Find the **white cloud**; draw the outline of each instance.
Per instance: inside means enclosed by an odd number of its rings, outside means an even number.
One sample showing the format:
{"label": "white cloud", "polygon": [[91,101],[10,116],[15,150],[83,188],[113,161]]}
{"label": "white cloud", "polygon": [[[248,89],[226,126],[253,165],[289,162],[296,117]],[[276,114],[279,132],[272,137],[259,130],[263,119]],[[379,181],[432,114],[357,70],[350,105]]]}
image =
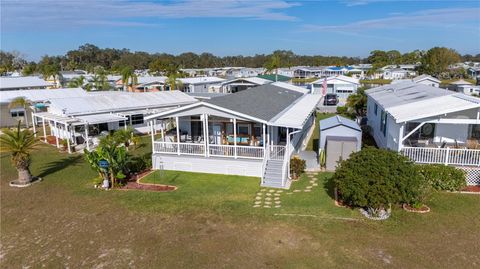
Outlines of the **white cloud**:
{"label": "white cloud", "polygon": [[297,18],[284,13],[285,10],[299,4],[282,0],[187,0],[167,2],[113,0],[26,0],[22,1],[14,0],[1,0],[2,30],[7,30],[12,27],[61,27],[93,25],[134,26],[141,26],[152,25],[152,23],[145,23],[144,20],[194,18],[236,18],[268,20],[293,21]]}
{"label": "white cloud", "polygon": [[345,24],[329,25],[316,25],[308,24],[303,26],[304,29],[308,31],[327,32],[355,32],[376,29],[405,29],[411,27],[433,26],[439,28],[450,27],[455,24],[473,21],[477,25],[477,29],[480,24],[480,8],[454,8],[450,9],[434,9],[419,11],[407,14],[395,15],[388,17],[378,19],[364,20],[354,22]]}

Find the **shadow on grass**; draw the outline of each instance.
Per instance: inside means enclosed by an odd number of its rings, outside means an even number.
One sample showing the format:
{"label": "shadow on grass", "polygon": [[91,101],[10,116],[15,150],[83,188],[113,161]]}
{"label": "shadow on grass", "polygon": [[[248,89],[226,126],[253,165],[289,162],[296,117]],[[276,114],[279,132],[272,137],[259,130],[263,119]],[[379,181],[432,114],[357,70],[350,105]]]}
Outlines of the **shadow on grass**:
{"label": "shadow on grass", "polygon": [[45,165],[44,169],[36,176],[43,178],[51,174],[53,174],[57,172],[67,168],[70,166],[78,164],[83,160],[82,155],[76,155],[74,156],[69,156],[65,158],[55,161],[49,163]]}
{"label": "shadow on grass", "polygon": [[335,200],[334,189],[335,188],[335,184],[333,180],[333,177],[329,177],[325,179],[323,186],[325,191],[331,199]]}
{"label": "shadow on grass", "polygon": [[317,153],[318,153],[319,145],[319,139],[317,138],[318,139],[313,139],[313,151]]}

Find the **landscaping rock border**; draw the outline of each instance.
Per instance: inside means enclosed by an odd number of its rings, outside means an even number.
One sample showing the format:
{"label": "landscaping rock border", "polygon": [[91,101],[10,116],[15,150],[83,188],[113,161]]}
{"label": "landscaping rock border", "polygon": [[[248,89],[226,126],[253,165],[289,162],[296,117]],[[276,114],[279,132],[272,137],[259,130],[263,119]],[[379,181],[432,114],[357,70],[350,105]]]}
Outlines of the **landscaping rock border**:
{"label": "landscaping rock border", "polygon": [[427,205],[423,205],[421,209],[416,209],[411,207],[407,204],[403,204],[402,207],[405,211],[414,213],[418,213],[422,214],[430,212],[431,210]]}
{"label": "landscaping rock border", "polygon": [[39,177],[32,177],[32,181],[30,183],[26,184],[20,184],[14,180],[9,182],[9,186],[12,187],[23,188],[28,187],[38,182],[41,182],[43,179]]}

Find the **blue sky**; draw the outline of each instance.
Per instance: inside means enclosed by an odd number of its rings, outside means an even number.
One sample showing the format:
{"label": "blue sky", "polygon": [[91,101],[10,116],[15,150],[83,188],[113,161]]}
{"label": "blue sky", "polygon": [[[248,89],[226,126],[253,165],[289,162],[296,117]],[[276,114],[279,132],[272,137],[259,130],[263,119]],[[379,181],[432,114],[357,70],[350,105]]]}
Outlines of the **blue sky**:
{"label": "blue sky", "polygon": [[190,51],[197,53],[208,52],[221,56],[228,55],[269,53],[277,49],[291,50],[299,54],[340,55],[365,57],[373,49],[409,51],[416,49],[426,49],[436,46],[452,47],[461,53],[480,54],[480,1],[465,1],[341,0],[337,1],[225,0],[134,1],[122,0],[64,0],[60,1],[46,0],[1,0],[1,50],[20,51],[29,59],[36,60],[45,54],[54,55],[62,54],[85,43],[91,43],[101,47],[127,48],[133,51],[162,52],[177,54]]}

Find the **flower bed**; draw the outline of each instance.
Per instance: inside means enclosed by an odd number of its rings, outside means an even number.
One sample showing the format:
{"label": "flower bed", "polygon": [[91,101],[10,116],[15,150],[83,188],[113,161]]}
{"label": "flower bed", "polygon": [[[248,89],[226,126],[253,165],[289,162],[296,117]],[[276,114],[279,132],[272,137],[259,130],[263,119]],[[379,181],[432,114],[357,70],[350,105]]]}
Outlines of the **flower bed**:
{"label": "flower bed", "polygon": [[141,183],[140,180],[154,171],[148,170],[147,170],[134,175],[133,175],[126,185],[121,188],[123,190],[144,190],[148,191],[167,192],[176,190],[177,188],[176,186],[159,184],[147,183]]}
{"label": "flower bed", "polygon": [[403,209],[408,212],[421,213],[426,213],[430,212],[430,208],[428,206],[424,205],[423,204],[420,208],[416,208],[411,206],[407,204],[403,204]]}

